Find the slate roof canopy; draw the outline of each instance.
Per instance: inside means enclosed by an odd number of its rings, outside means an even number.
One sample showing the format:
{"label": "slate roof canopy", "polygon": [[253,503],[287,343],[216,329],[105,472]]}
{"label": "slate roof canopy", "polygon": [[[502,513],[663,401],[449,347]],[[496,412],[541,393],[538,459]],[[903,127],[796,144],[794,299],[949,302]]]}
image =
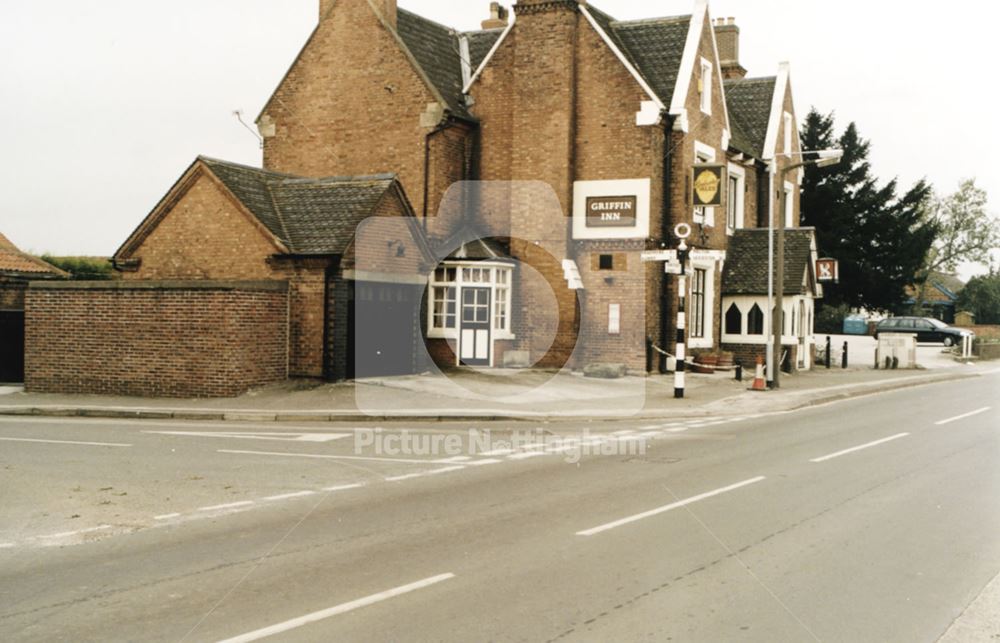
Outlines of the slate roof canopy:
{"label": "slate roof canopy", "polygon": [[0,276],[16,277],[32,279],[65,278],[71,276],[64,271],[38,258],[23,252],[19,249],[6,237],[0,232]]}
{"label": "slate roof canopy", "polygon": [[[760,295],[768,293],[768,228],[736,230],[731,238],[722,280],[722,295]],[[785,230],[785,258],[784,295],[797,295],[804,293],[803,278],[807,270],[812,271],[812,259],[815,229],[811,228],[797,228]]]}
{"label": "slate roof canopy", "polygon": [[294,254],[311,255],[343,254],[354,235],[357,226],[366,218],[373,215],[380,201],[398,182],[396,175],[390,174],[350,177],[335,177],[312,179],[277,173],[200,156],[200,161],[205,164],[249,211]]}

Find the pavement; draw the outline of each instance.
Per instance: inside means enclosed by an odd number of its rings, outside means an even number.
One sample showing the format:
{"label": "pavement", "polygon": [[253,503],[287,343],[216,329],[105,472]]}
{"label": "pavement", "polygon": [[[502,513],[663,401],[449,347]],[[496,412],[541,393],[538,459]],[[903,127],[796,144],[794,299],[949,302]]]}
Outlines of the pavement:
{"label": "pavement", "polygon": [[[674,375],[632,376],[613,380],[593,379],[574,372],[506,369],[459,369],[443,373],[369,379],[334,384],[298,380],[258,389],[236,399],[179,399],[84,395],[34,394],[12,387],[0,392],[0,415],[77,416],[158,419],[301,422],[306,421],[365,421],[393,419],[562,420],[685,417],[794,409],[850,396],[874,394],[898,388],[971,377],[990,370],[990,364],[974,365],[958,363],[938,346],[919,347],[920,370],[876,371],[863,356],[874,351],[874,339],[852,337],[850,369],[818,367],[811,371],[781,377],[781,390],[762,393],[748,391],[754,372],[745,370],[743,382],[736,382],[732,372],[711,375],[687,374],[684,399],[674,399]],[[834,346],[843,345],[843,336],[834,337]]]}
{"label": "pavement", "polygon": [[0,416],[0,638],[6,641],[434,640],[557,641],[936,641],[988,641],[997,630],[996,580],[1000,570],[1000,432],[1000,371],[785,411],[748,412],[664,418],[551,422],[430,420],[376,422],[263,423],[22,416]]}

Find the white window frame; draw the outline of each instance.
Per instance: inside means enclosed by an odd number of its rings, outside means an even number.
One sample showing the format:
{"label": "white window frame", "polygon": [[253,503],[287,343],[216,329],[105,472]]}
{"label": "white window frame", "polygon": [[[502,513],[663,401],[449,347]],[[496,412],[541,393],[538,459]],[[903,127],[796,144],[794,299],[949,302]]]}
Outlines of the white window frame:
{"label": "white window frame", "polygon": [[[696,140],[694,143],[694,159],[695,164],[710,163],[715,163],[717,154],[716,149],[713,147]],[[695,207],[693,211],[693,221],[713,228],[715,224],[715,207]],[[695,186],[691,186],[692,191]]]}
{"label": "white window frame", "polygon": [[[735,222],[735,226],[730,227],[728,213],[729,204],[727,200],[726,222],[727,230],[727,234],[732,235],[736,229],[743,229],[745,226],[745,211],[746,179],[745,170],[740,166],[729,162],[727,184],[731,177],[737,179]],[[731,196],[727,194],[727,198],[731,198]]]}
{"label": "white window frame", "polygon": [[716,262],[712,261],[701,262],[697,261],[691,261],[691,273],[688,279],[688,286],[687,301],[693,305],[692,291],[694,283],[694,269],[705,270],[704,319],[704,337],[695,337],[690,334],[694,313],[693,309],[688,313],[688,317],[690,326],[689,331],[688,343],[691,348],[714,348],[714,316],[716,308],[715,301],[715,284]]}
{"label": "white window frame", "polygon": [[785,181],[784,186],[785,194],[783,199],[784,201],[784,227],[787,229],[794,228],[794,208],[795,186],[793,183]]}
{"label": "white window frame", "polygon": [[[461,313],[462,291],[463,287],[491,288],[491,302],[490,317],[492,340],[506,340],[515,339],[516,335],[512,331],[512,318],[513,314],[512,297],[514,285],[514,266],[508,263],[500,262],[445,261],[438,268],[455,269],[455,281],[438,281],[436,270],[430,274],[428,281],[427,336],[431,339],[451,339],[458,340]],[[456,326],[452,328],[435,328],[434,323],[434,306],[435,288],[450,287],[455,288],[456,313]],[[482,269],[489,273],[484,281],[466,281],[464,270]],[[503,296],[506,313],[503,328],[496,328],[498,296]],[[497,274],[501,271],[507,272],[507,284],[500,284]]]}
{"label": "white window frame", "polygon": [[707,115],[712,115],[712,98],[714,66],[708,59],[702,57],[700,60],[700,97],[699,95],[701,112]]}

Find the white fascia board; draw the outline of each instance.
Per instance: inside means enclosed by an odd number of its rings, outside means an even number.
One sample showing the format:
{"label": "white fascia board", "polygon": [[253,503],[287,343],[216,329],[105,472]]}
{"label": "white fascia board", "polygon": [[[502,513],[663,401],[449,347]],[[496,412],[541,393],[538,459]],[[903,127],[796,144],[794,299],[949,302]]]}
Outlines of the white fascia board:
{"label": "white fascia board", "polygon": [[467,87],[472,77],[471,60],[468,35],[462,34],[459,39],[460,60],[462,72],[463,85]]}
{"label": "white fascia board", "polygon": [[783,124],[784,102],[790,75],[790,67],[788,62],[781,62],[779,68],[771,108],[767,133],[765,141],[763,154],[764,160],[770,160],[774,158],[777,139]]}
{"label": "white fascia board", "polygon": [[[721,147],[724,151],[728,149],[731,136],[731,130],[727,104],[722,73],[721,62],[718,49],[717,40],[714,27],[710,29],[715,62],[714,67],[721,100],[723,108],[724,126]],[[709,26],[714,25],[711,15],[710,8],[706,4],[706,14]]]}
{"label": "white fascia board", "polygon": [[708,0],[696,0],[678,73],[678,77],[671,103],[669,113],[673,115],[678,115],[685,111],[686,101],[698,56],[698,47],[708,11]]}
{"label": "white fascia board", "polygon": [[581,13],[586,17],[588,22],[591,26],[600,36],[604,42],[611,50],[622,64],[642,88],[652,102],[656,104],[660,111],[666,110],[666,107],[638,71],[627,59],[621,51],[614,43],[593,17],[586,5],[581,4],[579,8]]}
{"label": "white fascia board", "polygon": [[512,16],[511,21],[493,46],[483,60],[463,89],[463,94],[468,94],[472,87],[476,82],[497,51],[516,24],[516,12],[511,12]]}

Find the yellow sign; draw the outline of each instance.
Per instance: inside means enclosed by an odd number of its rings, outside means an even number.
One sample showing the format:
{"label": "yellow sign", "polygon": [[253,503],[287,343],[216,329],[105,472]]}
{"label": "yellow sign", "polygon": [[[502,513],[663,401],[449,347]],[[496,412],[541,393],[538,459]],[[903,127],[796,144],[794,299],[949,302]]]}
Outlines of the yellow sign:
{"label": "yellow sign", "polygon": [[693,205],[697,207],[721,207],[723,203],[722,198],[722,186],[724,182],[725,166],[717,165],[696,165],[693,170]]}

